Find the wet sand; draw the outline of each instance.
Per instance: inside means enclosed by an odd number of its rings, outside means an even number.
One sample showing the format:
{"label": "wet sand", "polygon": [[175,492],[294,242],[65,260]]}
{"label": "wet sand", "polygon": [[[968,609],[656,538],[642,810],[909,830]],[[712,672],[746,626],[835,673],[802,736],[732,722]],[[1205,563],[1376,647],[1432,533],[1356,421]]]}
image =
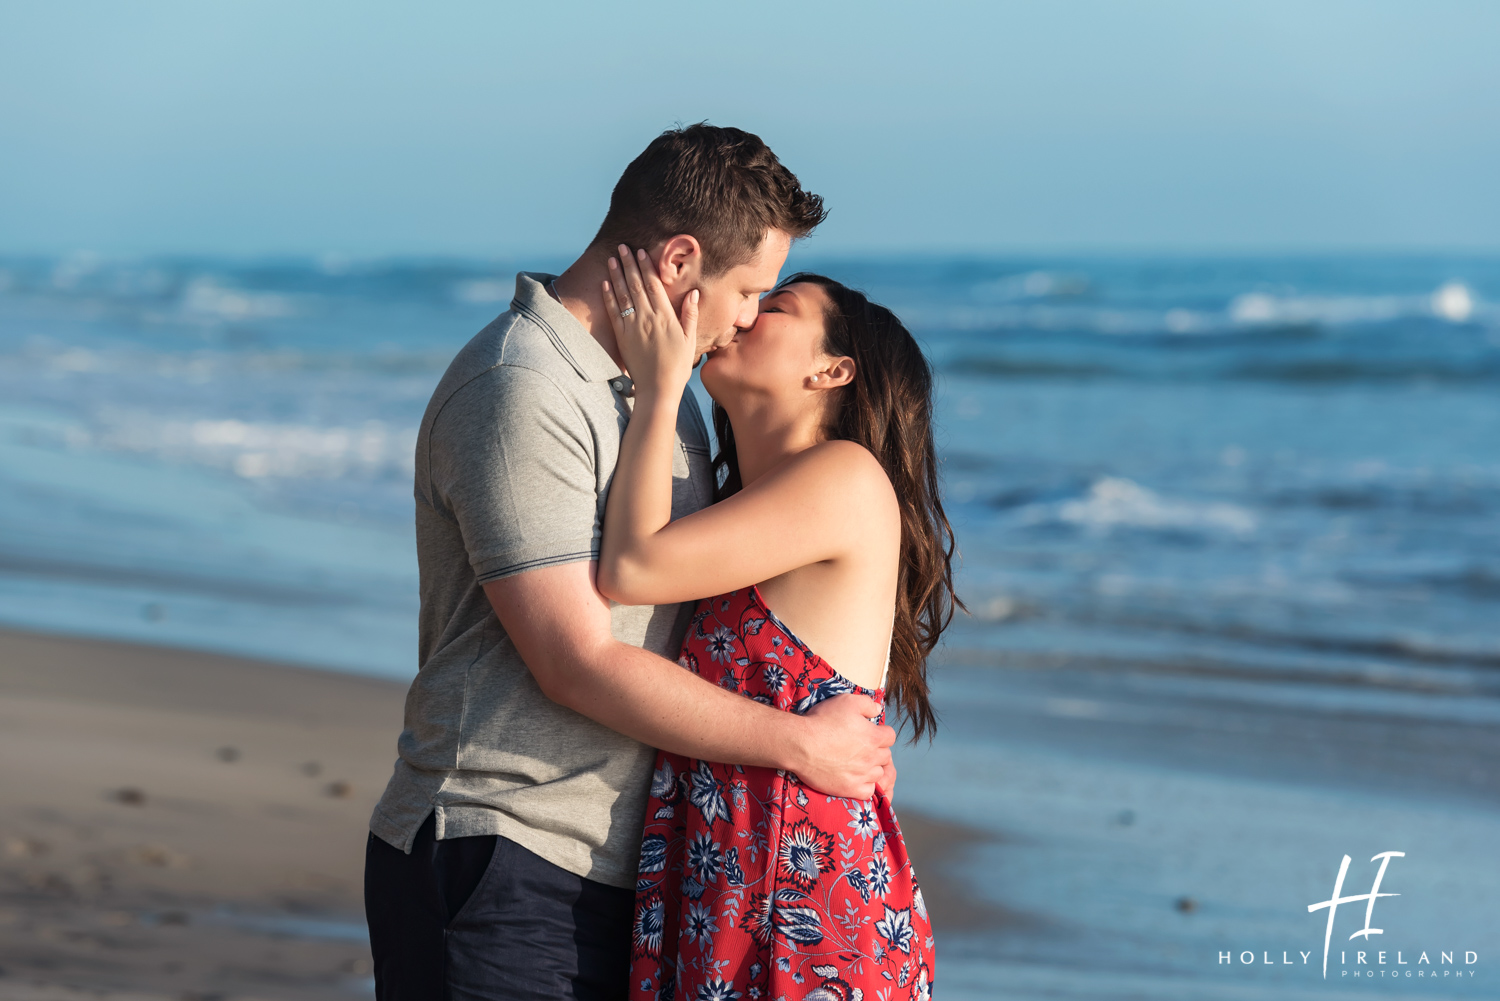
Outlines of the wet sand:
{"label": "wet sand", "polygon": [[[361,877],[367,817],[390,771],[406,686],[386,681],[191,651],[0,631],[0,998],[24,1001],[141,997],[202,1001],[233,998],[342,999],[369,996],[372,982],[361,907]],[[1006,919],[1001,907],[974,899],[950,872],[988,839],[976,829],[901,809],[902,820],[938,933],[996,927]]]}
{"label": "wet sand", "polygon": [[192,998],[243,996],[310,998],[368,993],[369,962],[360,913],[363,845],[367,815],[389,772],[404,690],[398,684],[193,652],[7,632],[0,634],[0,965],[0,997],[34,997],[74,989]]}
{"label": "wet sand", "polygon": [[[1500,704],[1487,678],[1447,686],[1268,681],[1183,665],[990,657],[954,649],[935,668],[935,697],[945,719],[935,744],[902,747],[896,803],[938,935],[938,981],[946,998],[1329,998],[1365,992],[1364,981],[1323,982],[1314,964],[1223,966],[1220,952],[1321,953],[1322,919],[1305,908],[1328,896],[1341,854],[1356,856],[1351,882],[1368,886],[1373,852],[1405,850],[1385,887],[1403,895],[1380,904],[1387,948],[1476,950],[1484,957],[1463,996],[1500,997],[1489,968],[1500,934],[1500,872],[1490,860],[1500,834]],[[371,986],[360,889],[366,818],[391,769],[404,684],[202,653],[0,631],[0,1000],[26,1001],[368,998]],[[1381,985],[1382,996],[1411,996],[1404,985]],[[1341,940],[1359,923],[1341,913]]]}
{"label": "wet sand", "polygon": [[[953,647],[934,668],[935,700],[944,717],[934,744],[901,748],[897,807],[995,834],[946,865],[946,877],[1003,912],[1002,924],[949,930],[938,938],[938,985],[944,999],[1275,999],[1458,994],[1471,999],[1500,997],[1493,965],[1500,943],[1500,868],[1492,861],[1500,831],[1500,702],[1491,677],[1453,674],[1414,686],[1397,671],[1332,683],[1311,674],[1270,679],[1226,665],[995,655]],[[1406,853],[1389,868],[1373,918],[1383,932],[1370,942],[1367,966],[1357,956],[1364,906],[1339,910],[1327,980],[1321,975],[1326,913],[1309,913],[1308,905],[1330,898],[1343,855],[1353,858],[1344,893],[1365,893],[1374,877],[1373,855],[1392,850]]]}

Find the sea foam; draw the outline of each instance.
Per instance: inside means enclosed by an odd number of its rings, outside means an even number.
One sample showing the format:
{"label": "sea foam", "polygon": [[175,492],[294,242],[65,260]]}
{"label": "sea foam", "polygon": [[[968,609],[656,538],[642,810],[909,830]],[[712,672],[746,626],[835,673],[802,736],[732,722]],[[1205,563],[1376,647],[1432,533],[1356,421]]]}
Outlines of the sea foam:
{"label": "sea foam", "polygon": [[1102,477],[1091,484],[1084,496],[1053,505],[1046,512],[1059,521],[1098,531],[1121,527],[1160,530],[1225,531],[1237,534],[1249,534],[1257,528],[1257,518],[1253,513],[1237,505],[1221,502],[1191,501],[1164,497],[1128,479],[1117,477]]}

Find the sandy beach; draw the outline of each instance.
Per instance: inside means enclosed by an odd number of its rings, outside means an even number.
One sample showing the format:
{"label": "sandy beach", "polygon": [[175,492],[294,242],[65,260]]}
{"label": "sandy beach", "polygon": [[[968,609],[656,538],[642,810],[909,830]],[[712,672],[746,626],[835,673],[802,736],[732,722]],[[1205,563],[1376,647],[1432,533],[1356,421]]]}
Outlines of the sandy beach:
{"label": "sandy beach", "polygon": [[[77,997],[345,999],[370,995],[372,983],[360,901],[366,819],[390,771],[406,686],[394,682],[182,650],[0,630],[0,998],[36,1001]],[[902,816],[938,928],[982,930],[1002,919],[999,907],[965,897],[937,861],[961,857],[984,838],[966,826],[909,813]]]}
{"label": "sandy beach", "polygon": [[[1305,909],[1328,896],[1341,854],[1355,856],[1348,892],[1363,892],[1375,851],[1405,850],[1385,885],[1402,896],[1380,904],[1385,949],[1459,956],[1437,973],[1466,998],[1500,997],[1488,967],[1500,945],[1500,874],[1491,857],[1500,836],[1500,700],[1485,676],[1382,675],[1333,683],[1268,679],[1215,666],[1014,656],[951,647],[933,671],[943,726],[933,745],[901,746],[897,806],[938,933],[939,982],[948,998],[1329,998],[1368,992],[1361,968],[1338,950],[1362,915],[1340,913],[1330,982],[1319,977],[1323,919]],[[360,888],[366,817],[389,772],[405,686],[396,682],[191,651],[0,631],[0,1000],[367,998],[372,988]],[[1426,996],[1426,981],[1379,985],[1384,997]]]}
{"label": "sandy beach", "polygon": [[68,988],[178,997],[335,997],[368,991],[369,962],[360,907],[364,830],[370,808],[388,776],[404,691],[394,683],[187,651],[0,632],[0,836],[5,850],[0,888],[0,996],[27,997]]}

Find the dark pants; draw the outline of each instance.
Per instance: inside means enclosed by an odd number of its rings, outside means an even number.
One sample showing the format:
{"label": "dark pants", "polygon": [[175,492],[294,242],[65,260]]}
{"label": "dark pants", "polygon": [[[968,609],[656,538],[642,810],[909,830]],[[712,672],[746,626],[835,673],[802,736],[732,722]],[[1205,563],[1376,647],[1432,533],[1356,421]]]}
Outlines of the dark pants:
{"label": "dark pants", "polygon": [[365,901],[375,973],[377,1001],[494,1001],[501,999],[580,999],[622,999],[627,995],[634,893],[572,874],[501,836],[434,839],[435,821],[430,815],[419,831],[409,855],[371,834],[366,845]]}

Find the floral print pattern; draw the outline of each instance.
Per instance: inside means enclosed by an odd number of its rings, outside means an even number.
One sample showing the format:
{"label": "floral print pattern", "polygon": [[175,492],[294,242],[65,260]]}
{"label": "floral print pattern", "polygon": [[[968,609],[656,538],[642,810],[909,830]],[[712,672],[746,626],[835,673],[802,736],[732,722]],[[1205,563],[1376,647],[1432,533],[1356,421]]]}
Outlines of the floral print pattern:
{"label": "floral print pattern", "polygon": [[[660,752],[653,777],[638,873],[631,989],[632,1001],[929,1001],[932,983],[933,940],[927,912],[891,805],[881,792],[865,803],[817,794],[789,772],[710,763]],[[802,713],[833,695],[861,691],[882,702],[885,693],[856,687],[809,650],[767,609],[756,587],[699,602],[678,662],[718,685],[784,711]]]}

